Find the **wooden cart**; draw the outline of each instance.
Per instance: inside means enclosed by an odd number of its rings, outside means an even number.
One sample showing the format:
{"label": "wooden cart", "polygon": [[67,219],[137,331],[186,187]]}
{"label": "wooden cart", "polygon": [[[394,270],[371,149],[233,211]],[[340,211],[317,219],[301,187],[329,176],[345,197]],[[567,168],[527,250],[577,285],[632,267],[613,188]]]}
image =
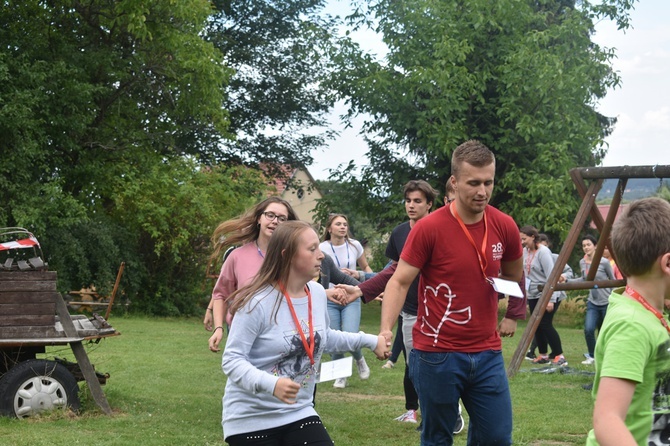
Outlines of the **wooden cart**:
{"label": "wooden cart", "polygon": [[[57,291],[57,273],[46,269],[46,265],[37,261],[32,262],[36,265],[21,269],[12,267],[6,260],[2,265],[11,267],[0,269],[0,415],[14,416],[21,418],[30,417],[43,410],[68,407],[76,411],[79,407],[78,381],[86,381],[94,400],[105,414],[112,413],[101,387],[109,376],[95,372],[84,347],[84,342],[120,335],[100,316],[89,317],[82,315],[71,316],[62,297]],[[46,352],[46,346],[70,345],[77,363],[70,362],[57,358],[53,360],[37,359],[37,355]],[[0,252],[10,244],[0,243]]]}

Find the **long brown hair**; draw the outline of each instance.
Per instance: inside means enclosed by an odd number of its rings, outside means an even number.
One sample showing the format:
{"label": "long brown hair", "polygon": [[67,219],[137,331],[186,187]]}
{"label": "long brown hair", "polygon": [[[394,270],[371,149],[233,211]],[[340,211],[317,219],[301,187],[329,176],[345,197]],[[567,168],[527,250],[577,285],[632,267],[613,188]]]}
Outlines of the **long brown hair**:
{"label": "long brown hair", "polygon": [[272,196],[262,201],[239,216],[233,219],[220,223],[213,233],[211,239],[214,249],[210,259],[210,264],[215,264],[220,258],[222,254],[229,247],[248,243],[258,239],[260,232],[260,227],[257,221],[271,203],[277,203],[285,206],[288,214],[288,220],[297,220],[297,215],[289,203],[285,200],[276,196]]}
{"label": "long brown hair", "polygon": [[[286,222],[278,226],[271,238],[261,267],[258,273],[251,283],[233,293],[229,298],[231,302],[230,311],[233,315],[246,305],[258,291],[267,286],[275,286],[279,283],[287,283],[291,269],[293,258],[297,251],[300,237],[305,230],[314,230],[312,226],[306,222],[297,220]],[[273,317],[275,317],[283,296],[279,293],[273,309]]]}
{"label": "long brown hair", "polygon": [[[343,214],[335,213],[331,213],[328,217],[327,224],[326,222],[324,233],[322,237],[322,241],[327,241],[331,239],[331,234],[328,230],[331,226],[336,218],[342,218],[349,224],[347,216]],[[349,228],[345,237],[345,243],[349,242]]]}

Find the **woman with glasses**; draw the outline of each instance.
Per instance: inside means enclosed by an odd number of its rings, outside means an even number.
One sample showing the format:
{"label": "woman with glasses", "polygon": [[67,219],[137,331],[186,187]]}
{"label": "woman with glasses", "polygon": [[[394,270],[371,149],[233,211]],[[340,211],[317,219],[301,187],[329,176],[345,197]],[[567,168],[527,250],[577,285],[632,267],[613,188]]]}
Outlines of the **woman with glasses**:
{"label": "woman with glasses", "polygon": [[[323,253],[329,256],[340,270],[346,269],[355,270],[357,265],[362,270],[366,272],[372,272],[365,257],[363,248],[360,242],[350,238],[347,217],[342,214],[331,214],[327,222],[322,242],[319,247]],[[355,333],[359,331],[361,312],[361,304],[360,299],[356,299],[349,303],[338,302],[329,297],[327,308],[330,319],[330,328],[332,329]],[[370,370],[360,349],[352,352],[357,366],[360,379],[364,380],[369,378]],[[333,386],[337,388],[346,388],[346,377],[335,380]],[[342,359],[343,354],[332,354],[332,360]],[[330,289],[335,285],[331,282]]]}
{"label": "woman with glasses", "polygon": [[213,290],[211,299],[204,322],[206,327],[214,325],[213,333],[209,340],[209,349],[214,352],[219,352],[219,344],[223,336],[224,319],[230,324],[230,315],[227,315],[228,299],[232,293],[251,282],[261,268],[269,242],[276,228],[282,223],[289,220],[297,220],[297,216],[289,203],[278,197],[271,197],[264,200],[237,218],[222,222],[215,230],[211,238],[216,248],[211,259],[218,259],[221,254],[230,247],[239,246],[227,256],[222,265],[220,274]]}

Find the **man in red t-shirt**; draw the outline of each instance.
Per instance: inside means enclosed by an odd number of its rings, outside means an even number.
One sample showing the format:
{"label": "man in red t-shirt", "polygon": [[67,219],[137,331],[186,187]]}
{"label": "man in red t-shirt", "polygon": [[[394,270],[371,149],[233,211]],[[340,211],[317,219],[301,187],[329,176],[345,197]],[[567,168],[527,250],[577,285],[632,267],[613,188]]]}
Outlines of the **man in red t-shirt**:
{"label": "man in red t-shirt", "polygon": [[458,417],[458,400],[462,400],[470,417],[468,444],[487,445],[511,445],[512,415],[511,399],[501,349],[501,336],[512,336],[516,329],[516,320],[505,318],[497,324],[498,294],[492,283],[492,277],[518,282],[522,279],[522,249],[516,224],[511,217],[488,205],[493,188],[495,173],[495,157],[489,149],[478,141],[467,141],[456,148],[451,160],[452,174],[449,180],[455,191],[456,200],[417,222],[410,233],[401,255],[397,269],[385,289],[380,332],[391,342],[393,328],[409,286],[420,272],[418,316],[413,329],[414,348],[410,354],[410,376],[418,392],[424,425],[421,437],[421,445],[452,445],[453,429]]}

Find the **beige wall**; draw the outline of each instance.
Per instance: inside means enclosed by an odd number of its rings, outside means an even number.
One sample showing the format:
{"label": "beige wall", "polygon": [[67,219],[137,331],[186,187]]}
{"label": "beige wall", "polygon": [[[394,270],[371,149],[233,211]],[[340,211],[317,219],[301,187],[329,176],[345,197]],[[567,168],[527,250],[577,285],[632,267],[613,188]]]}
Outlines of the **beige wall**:
{"label": "beige wall", "polygon": [[314,214],[310,212],[316,205],[316,200],[322,198],[320,192],[313,187],[310,191],[308,186],[313,186],[309,176],[304,170],[299,169],[296,173],[291,182],[291,187],[286,189],[281,197],[289,202],[297,214],[299,219],[309,222],[313,224]]}

